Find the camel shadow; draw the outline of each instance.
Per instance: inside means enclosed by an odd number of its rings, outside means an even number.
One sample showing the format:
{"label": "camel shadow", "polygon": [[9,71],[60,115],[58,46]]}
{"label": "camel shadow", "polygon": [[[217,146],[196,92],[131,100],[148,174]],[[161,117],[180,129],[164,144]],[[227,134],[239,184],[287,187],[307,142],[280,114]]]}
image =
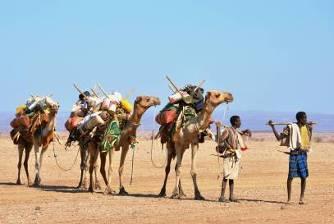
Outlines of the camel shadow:
{"label": "camel shadow", "polygon": [[237,200],[240,200],[238,201],[253,202],[265,203],[276,204],[286,204],[286,202],[279,201],[269,200],[254,199],[250,199],[242,198]]}
{"label": "camel shadow", "polygon": [[13,182],[0,182],[0,186],[21,186],[24,184],[17,184]]}
{"label": "camel shadow", "polygon": [[50,192],[67,193],[86,193],[87,191],[79,189],[75,187],[71,186],[53,185],[43,185],[37,188],[41,189],[39,190]]}
{"label": "camel shadow", "polygon": [[[188,197],[180,199],[174,199],[170,197],[160,197],[159,195],[155,194],[150,194],[136,193],[132,193],[134,194],[129,193],[128,195],[124,195],[114,194],[111,196],[119,197],[123,197],[125,196],[139,198],[149,198],[171,200],[190,201],[206,202],[219,203],[223,203],[225,202],[220,202],[217,200],[210,199],[200,200],[196,200],[193,198]],[[246,198],[242,198],[238,199],[239,203],[244,202],[254,202],[259,203],[278,204],[282,204],[282,205],[286,204],[286,202],[271,200],[254,199]]]}

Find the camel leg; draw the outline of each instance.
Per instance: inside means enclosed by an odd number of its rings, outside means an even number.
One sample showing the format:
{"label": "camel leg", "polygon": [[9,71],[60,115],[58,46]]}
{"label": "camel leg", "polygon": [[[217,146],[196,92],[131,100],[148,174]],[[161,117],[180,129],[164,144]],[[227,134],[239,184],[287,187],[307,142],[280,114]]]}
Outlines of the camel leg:
{"label": "camel leg", "polygon": [[32,145],[30,145],[26,147],[25,150],[25,155],[24,166],[28,182],[28,186],[29,186],[33,183],[32,182],[30,179],[28,165],[29,158],[32,147]]}
{"label": "camel leg", "polygon": [[89,172],[89,160],[90,156],[88,150],[89,149],[86,149],[86,153],[84,162],[83,177],[83,189],[85,190],[89,188],[88,174]]}
{"label": "camel leg", "polygon": [[172,198],[176,198],[180,199],[181,198],[179,186],[181,173],[182,160],[183,156],[183,147],[177,146],[176,146],[176,157],[177,159],[175,169],[176,175],[176,179],[175,186],[173,191]]}
{"label": "camel leg", "polygon": [[102,188],[98,178],[98,173],[97,175],[98,171],[98,165],[99,167],[98,162],[99,153],[97,151],[97,156],[95,165],[94,166],[94,170],[95,184],[94,186],[96,190],[101,190]]}
{"label": "camel leg", "polygon": [[159,197],[165,197],[166,195],[166,188],[169,172],[170,174],[170,169],[172,158],[172,151],[170,150],[168,150],[167,155],[167,163],[165,169],[165,176],[163,185],[159,194]]}
{"label": "camel leg", "polygon": [[[106,185],[106,188],[104,193],[107,194],[113,194],[116,192],[112,189],[111,184],[111,180],[113,168],[112,170],[112,159],[113,157],[114,149],[112,149],[108,152],[109,158],[109,162],[108,166],[109,164],[108,171],[108,177]],[[106,163],[106,159],[105,157],[105,161]],[[104,171],[105,173],[105,168]]]}
{"label": "camel leg", "polygon": [[123,171],[124,169],[124,165],[127,153],[129,149],[129,148],[128,144],[127,146],[123,146],[122,149],[120,162],[119,171],[119,180],[120,190],[119,194],[122,195],[128,195],[128,193],[125,189],[122,182]]}
{"label": "camel leg", "polygon": [[45,147],[43,147],[39,154],[39,167],[38,172],[39,182],[37,186],[40,186],[41,184],[41,172],[43,160],[44,154],[46,152],[47,148],[47,146]]}
{"label": "camel leg", "polygon": [[93,144],[89,144],[89,152],[90,156],[89,165],[89,172],[90,180],[88,192],[89,191],[93,193],[94,192],[93,183],[93,173],[95,164],[97,159],[98,149]]}
{"label": "camel leg", "polygon": [[201,194],[198,187],[197,181],[197,177],[196,162],[197,154],[199,147],[199,145],[197,144],[191,144],[192,155],[191,158],[191,169],[190,173],[192,177],[194,186],[194,190],[195,200],[205,200],[205,199]]}
{"label": "camel leg", "polygon": [[87,162],[88,156],[88,152],[84,149],[80,147],[80,157],[81,161],[80,166],[80,178],[79,183],[77,187],[79,189],[84,188],[83,183],[84,170],[86,169]]}
{"label": "camel leg", "polygon": [[18,170],[18,174],[16,184],[20,185],[22,184],[20,174],[21,172],[22,158],[23,153],[24,149],[24,145],[20,144],[19,143],[18,148],[19,157],[17,166]]}
{"label": "camel leg", "polygon": [[35,178],[33,186],[36,187],[40,186],[41,181],[40,176],[40,156],[41,152],[40,151],[40,147],[36,144],[34,144],[35,158]]}
{"label": "camel leg", "polygon": [[106,174],[105,168],[106,162],[107,152],[101,152],[100,155],[101,164],[100,165],[100,172],[102,176],[106,186],[108,186],[108,180]]}
{"label": "camel leg", "polygon": [[186,195],[183,190],[181,183],[181,179],[180,177],[179,184],[179,193],[181,198],[185,198],[186,196]]}

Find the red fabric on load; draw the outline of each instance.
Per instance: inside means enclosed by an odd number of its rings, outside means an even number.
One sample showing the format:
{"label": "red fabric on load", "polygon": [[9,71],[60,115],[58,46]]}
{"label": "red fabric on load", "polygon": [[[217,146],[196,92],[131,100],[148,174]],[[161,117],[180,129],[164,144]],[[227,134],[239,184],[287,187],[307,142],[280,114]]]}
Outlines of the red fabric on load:
{"label": "red fabric on load", "polygon": [[13,119],[10,124],[12,128],[17,128],[21,126],[22,127],[27,128],[29,127],[31,122],[30,123],[30,118],[26,115],[20,115],[20,116]]}
{"label": "red fabric on load", "polygon": [[163,125],[169,124],[175,122],[175,121],[177,118],[177,112],[174,110],[170,110],[166,111],[163,111],[158,114],[155,119],[158,124]]}
{"label": "red fabric on load", "polygon": [[82,118],[77,116],[72,116],[74,117],[71,117],[67,120],[65,124],[65,128],[69,131],[71,131],[78,126],[79,122],[83,119]]}

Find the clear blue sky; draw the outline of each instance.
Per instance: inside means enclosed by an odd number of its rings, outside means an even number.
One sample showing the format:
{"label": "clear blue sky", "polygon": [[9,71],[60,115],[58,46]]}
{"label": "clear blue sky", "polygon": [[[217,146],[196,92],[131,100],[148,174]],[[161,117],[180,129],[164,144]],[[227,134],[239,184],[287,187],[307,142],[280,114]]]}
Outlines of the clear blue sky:
{"label": "clear blue sky", "polygon": [[334,0],[284,0],[270,1],[266,0],[238,1],[87,1],[80,0],[28,1],[10,0],[0,2],[0,60],[1,100],[0,111],[14,110],[17,104],[24,102],[30,93],[44,95],[52,93],[61,104],[63,110],[69,110],[78,93],[71,86],[74,81],[84,88],[93,86],[98,81],[107,89],[125,92],[135,88],[135,95],[156,95],[166,101],[169,90],[164,76],[168,74],[180,85],[205,79],[206,83],[204,87],[231,91],[235,96],[235,101],[231,107],[236,110],[289,111],[305,110],[311,112],[334,113],[333,93],[334,73]]}

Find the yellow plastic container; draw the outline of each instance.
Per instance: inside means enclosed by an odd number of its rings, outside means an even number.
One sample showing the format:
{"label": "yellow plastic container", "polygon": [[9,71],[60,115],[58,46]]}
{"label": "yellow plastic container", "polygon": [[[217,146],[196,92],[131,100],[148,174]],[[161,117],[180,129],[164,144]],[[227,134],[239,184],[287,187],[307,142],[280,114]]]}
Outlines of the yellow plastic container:
{"label": "yellow plastic container", "polygon": [[18,105],[20,106],[16,107],[16,114],[19,114],[24,112],[27,107],[25,104],[21,104],[23,105]]}
{"label": "yellow plastic container", "polygon": [[128,113],[131,113],[133,108],[132,104],[127,100],[126,99],[122,99],[121,101],[121,105],[124,110]]}

